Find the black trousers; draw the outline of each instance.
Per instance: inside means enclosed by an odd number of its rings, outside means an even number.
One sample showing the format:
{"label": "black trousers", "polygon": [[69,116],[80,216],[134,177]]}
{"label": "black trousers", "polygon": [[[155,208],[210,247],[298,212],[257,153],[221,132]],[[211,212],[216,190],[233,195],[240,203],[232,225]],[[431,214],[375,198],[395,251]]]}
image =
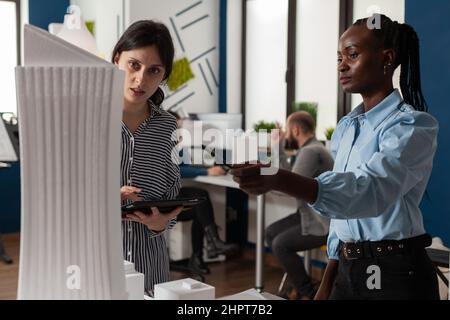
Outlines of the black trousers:
{"label": "black trousers", "polygon": [[192,220],[191,235],[191,242],[194,254],[202,255],[203,247],[203,243],[205,231],[205,227],[215,224],[214,214],[212,204],[208,192],[202,189],[193,187],[182,187],[179,193],[179,197],[205,197],[207,200],[199,204],[193,208],[189,210],[185,211],[178,215],[178,221],[187,221]]}
{"label": "black trousers", "polygon": [[329,300],[415,300],[434,300],[439,299],[439,293],[437,277],[435,270],[425,250],[420,248],[408,253],[378,258],[365,258],[353,260],[347,260],[341,252],[339,262],[338,273]]}
{"label": "black trousers", "polygon": [[278,258],[288,276],[288,282],[296,289],[298,294],[304,296],[311,296],[314,292],[310,277],[307,274],[304,265],[297,252],[316,248],[326,244],[327,236],[302,235],[300,213],[294,213],[270,225],[266,230],[266,242],[272,249],[273,254]]}

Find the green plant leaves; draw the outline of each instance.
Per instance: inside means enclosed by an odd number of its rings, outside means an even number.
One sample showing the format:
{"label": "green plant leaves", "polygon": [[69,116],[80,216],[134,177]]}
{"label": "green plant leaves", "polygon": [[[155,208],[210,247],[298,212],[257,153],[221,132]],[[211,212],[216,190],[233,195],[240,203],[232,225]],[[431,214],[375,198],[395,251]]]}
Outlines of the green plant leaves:
{"label": "green plant leaves", "polygon": [[167,81],[168,88],[172,91],[176,90],[195,77],[193,73],[189,62],[187,58],[183,58],[174,62],[172,72]]}

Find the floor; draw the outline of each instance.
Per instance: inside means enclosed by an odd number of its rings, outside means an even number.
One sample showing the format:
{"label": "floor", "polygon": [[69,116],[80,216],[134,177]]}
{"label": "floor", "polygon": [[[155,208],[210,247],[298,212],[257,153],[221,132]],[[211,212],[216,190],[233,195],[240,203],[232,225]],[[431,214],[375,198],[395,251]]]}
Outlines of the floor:
{"label": "floor", "polygon": [[[216,262],[208,264],[212,274],[205,276],[205,282],[215,287],[217,298],[241,292],[254,287],[255,279],[254,249],[245,249],[242,254],[231,258],[224,262]],[[17,292],[20,239],[20,234],[2,235],[2,237],[6,250],[13,260],[13,264],[8,265],[0,261],[0,300],[9,300],[16,299]],[[282,270],[271,255],[266,254],[265,261],[264,279],[265,283],[265,291],[275,294],[276,293],[283,274]],[[189,275],[178,272],[171,272],[172,280],[189,277]]]}
{"label": "floor", "polygon": [[19,257],[20,239],[19,234],[13,234],[9,235],[2,235],[2,239],[7,253],[13,260],[13,264],[6,264],[2,261],[0,261],[0,300],[11,299],[15,299],[17,290],[18,280],[18,265]]}

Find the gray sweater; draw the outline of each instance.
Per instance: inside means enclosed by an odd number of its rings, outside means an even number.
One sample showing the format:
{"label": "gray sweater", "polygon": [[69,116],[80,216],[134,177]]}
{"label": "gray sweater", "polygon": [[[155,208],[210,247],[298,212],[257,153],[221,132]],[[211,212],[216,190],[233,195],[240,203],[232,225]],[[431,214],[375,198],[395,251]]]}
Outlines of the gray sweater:
{"label": "gray sweater", "polygon": [[[280,165],[283,169],[287,169],[303,176],[312,178],[316,177],[324,172],[332,170],[334,163],[331,155],[322,143],[315,138],[312,138],[303,145],[299,150],[292,165],[288,163],[282,153],[280,153]],[[329,228],[329,219],[321,216],[304,201],[302,200],[297,200],[298,213],[301,215],[301,219],[302,235],[327,235]]]}

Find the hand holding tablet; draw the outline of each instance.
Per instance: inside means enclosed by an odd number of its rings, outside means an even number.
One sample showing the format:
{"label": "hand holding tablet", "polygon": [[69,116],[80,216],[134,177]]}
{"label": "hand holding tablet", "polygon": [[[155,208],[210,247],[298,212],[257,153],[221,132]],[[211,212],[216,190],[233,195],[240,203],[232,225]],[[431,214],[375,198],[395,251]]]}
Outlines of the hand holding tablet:
{"label": "hand holding tablet", "polygon": [[183,207],[183,210],[188,210],[202,202],[206,200],[204,197],[195,197],[191,198],[179,198],[171,200],[152,200],[136,201],[126,205],[122,206],[121,210],[122,212],[122,216],[132,212],[137,211],[147,214],[149,214],[152,212],[151,208],[154,207],[158,208],[159,212],[163,214],[169,213],[179,207]]}

